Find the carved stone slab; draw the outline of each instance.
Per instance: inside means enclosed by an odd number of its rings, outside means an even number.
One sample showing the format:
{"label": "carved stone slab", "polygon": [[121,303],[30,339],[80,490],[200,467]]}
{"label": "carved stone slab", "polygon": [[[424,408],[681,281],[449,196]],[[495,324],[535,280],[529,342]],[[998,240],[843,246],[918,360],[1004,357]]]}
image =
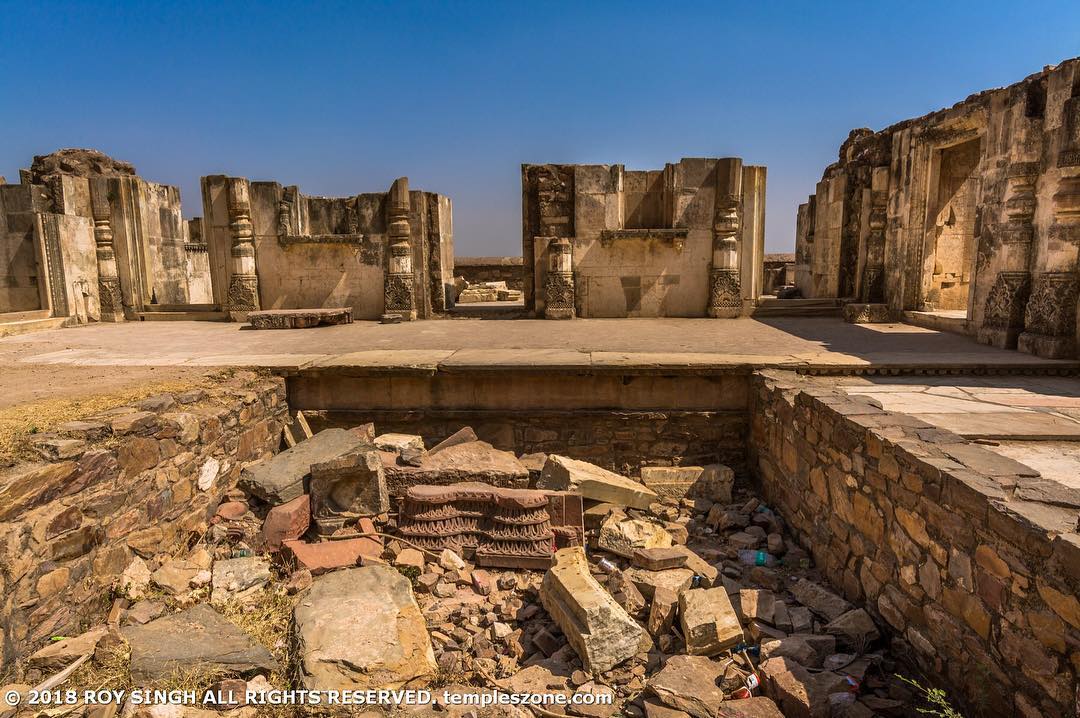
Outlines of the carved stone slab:
{"label": "carved stone slab", "polygon": [[326,325],[336,325],[352,323],[352,308],[324,308],[322,309],[293,309],[252,311],[247,314],[250,325],[255,329],[292,329],[307,328]]}

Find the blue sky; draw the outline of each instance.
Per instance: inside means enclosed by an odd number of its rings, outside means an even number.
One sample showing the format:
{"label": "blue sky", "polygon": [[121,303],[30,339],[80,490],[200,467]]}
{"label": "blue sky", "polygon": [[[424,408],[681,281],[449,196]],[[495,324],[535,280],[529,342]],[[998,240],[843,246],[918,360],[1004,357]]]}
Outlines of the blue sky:
{"label": "blue sky", "polygon": [[792,250],[795,213],[852,127],[880,127],[957,102],[973,92],[1007,84],[1080,52],[1080,2],[985,2],[499,3],[328,2],[324,3],[166,2],[62,4],[0,0],[0,172],[13,182],[32,157],[61,147],[90,146],[133,163],[148,180],[180,185],[187,217],[202,213],[197,180],[204,174],[225,173],[296,184],[311,194],[346,195],[385,189],[396,176],[408,175],[414,187],[451,195],[458,255],[520,253],[520,163],[525,162],[623,163],[632,168],[657,168],[682,156],[737,156],[768,167],[767,246],[770,251]]}

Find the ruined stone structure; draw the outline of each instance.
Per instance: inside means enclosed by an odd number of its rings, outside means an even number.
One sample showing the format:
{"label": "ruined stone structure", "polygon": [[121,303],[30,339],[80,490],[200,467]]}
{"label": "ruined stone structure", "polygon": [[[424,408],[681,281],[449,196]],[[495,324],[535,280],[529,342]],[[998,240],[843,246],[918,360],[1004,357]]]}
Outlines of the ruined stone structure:
{"label": "ruined stone structure", "polygon": [[522,165],[524,286],[525,306],[539,317],[737,317],[748,313],[761,291],[764,232],[765,167],[745,166],[739,158],[712,159],[686,158],[657,171],[627,171],[623,165]]}
{"label": "ruined stone structure", "polygon": [[796,245],[797,284],[804,297],[838,297],[874,307],[848,307],[847,316],[885,318],[909,311],[942,313],[963,318],[963,328],[981,342],[1053,358],[1076,357],[1080,199],[1080,61],[1073,59],[1048,68],[1013,85],[976,94],[953,107],[894,125],[881,131],[855,130],[841,147],[839,161],[827,168],[815,194],[799,208]]}
{"label": "ruined stone structure", "polygon": [[446,196],[409,189],[407,177],[396,180],[387,193],[368,193],[339,199],[304,195],[294,186],[215,175],[202,178],[206,240],[211,260],[214,296],[221,298],[227,311],[237,320],[258,309],[297,309],[319,307],[350,307],[354,319],[376,319],[386,313],[406,319],[430,318],[447,309],[452,282],[453,254],[451,202]]}
{"label": "ruined stone structure", "polygon": [[179,189],[140,179],[132,166],[92,150],[63,150],[36,159],[17,185],[0,184],[0,263],[5,269],[0,285],[0,318],[10,321],[57,319],[65,323],[170,318],[245,320],[248,312],[264,309],[348,308],[356,319],[375,319],[386,313],[405,319],[428,318],[447,310],[452,300],[452,221],[450,200],[442,195],[409,190],[406,177],[394,182],[389,192],[342,198],[308,197],[293,187],[232,177],[203,177],[203,206],[207,220],[182,218]]}
{"label": "ruined stone structure", "polygon": [[51,155],[35,157],[32,168],[22,171],[20,184],[0,184],[0,265],[5,273],[0,281],[0,313],[18,313],[21,318],[56,318],[71,323],[132,319],[156,306],[206,302],[207,265],[204,246],[199,241],[199,220],[182,220],[178,188],[149,182],[137,176],[133,167],[91,150],[61,150]]}
{"label": "ruined stone structure", "polygon": [[463,278],[471,284],[475,284],[491,282],[505,282],[507,288],[514,290],[521,290],[523,283],[523,262],[521,256],[497,256],[495,257],[455,257],[454,264],[454,276]]}

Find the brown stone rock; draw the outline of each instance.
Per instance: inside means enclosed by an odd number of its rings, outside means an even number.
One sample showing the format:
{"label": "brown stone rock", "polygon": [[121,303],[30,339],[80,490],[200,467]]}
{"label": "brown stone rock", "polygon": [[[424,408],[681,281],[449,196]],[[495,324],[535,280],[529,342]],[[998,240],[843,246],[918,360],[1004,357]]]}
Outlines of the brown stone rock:
{"label": "brown stone rock", "polygon": [[774,701],[785,718],[828,718],[831,714],[827,695],[819,690],[815,680],[805,668],[788,657],[779,657],[763,661],[760,666],[761,680],[765,695]]}
{"label": "brown stone rock", "polygon": [[769,624],[773,624],[776,599],[772,591],[757,589],[744,589],[739,592],[741,614],[745,619],[752,620],[757,619]]}
{"label": "brown stone rock", "polygon": [[816,583],[800,578],[791,588],[791,592],[799,602],[817,614],[829,620],[834,620],[854,608],[852,604]]}
{"label": "brown stone rock", "polygon": [[414,548],[406,547],[400,551],[393,561],[393,565],[397,566],[414,568],[422,572],[425,566],[425,559],[422,552]]}
{"label": "brown stone rock", "polygon": [[677,593],[667,588],[657,586],[650,602],[646,626],[648,631],[655,639],[670,632],[678,609],[679,602]]}
{"label": "brown stone rock", "polygon": [[761,661],[765,661],[771,658],[786,657],[790,658],[801,665],[814,668],[821,666],[821,658],[815,650],[804,638],[797,636],[789,636],[784,638],[765,641],[761,643],[760,650]]}
{"label": "brown stone rock", "polygon": [[382,514],[389,510],[390,504],[382,462],[378,453],[373,450],[359,450],[322,462],[312,464],[310,483],[311,516],[319,535],[330,535],[347,524],[360,518]]}
{"label": "brown stone rock", "polygon": [[31,655],[28,661],[28,666],[47,672],[55,672],[65,668],[77,659],[84,655],[93,653],[98,643],[108,632],[108,626],[98,626],[77,636],[52,643]]}
{"label": "brown stone rock", "polygon": [[69,486],[70,480],[79,466],[71,460],[53,464],[22,466],[0,473],[0,521],[8,521],[35,507],[51,501],[64,493]]}
{"label": "brown stone rock", "polygon": [[785,718],[776,705],[771,699],[761,696],[757,696],[749,698],[725,701],[719,709],[716,718]]}
{"label": "brown stone rock", "polygon": [[633,552],[632,561],[635,565],[648,570],[655,571],[686,566],[687,557],[685,553],[676,548],[653,547],[637,549]]}
{"label": "brown stone rock", "polygon": [[658,499],[657,493],[638,482],[587,462],[556,455],[549,455],[536,488],[564,491],[574,491],[580,493],[585,499],[642,509],[646,509]]}
{"label": "brown stone rock", "polygon": [[282,546],[284,552],[294,560],[299,567],[308,569],[315,576],[340,568],[354,566],[363,558],[376,559],[380,557],[383,549],[379,542],[370,538],[353,538],[355,539],[334,540],[317,543],[308,543],[301,541],[285,541]]}
{"label": "brown stone rock", "polygon": [[261,534],[264,547],[270,551],[278,551],[285,541],[297,540],[307,532],[311,517],[311,512],[309,496],[305,494],[295,499],[271,508],[264,521]]}
{"label": "brown stone rock", "polygon": [[687,651],[690,655],[714,655],[740,642],[744,637],[739,620],[726,591],[723,587],[707,589],[694,589],[683,592],[680,596],[680,620]]}
{"label": "brown stone rock", "polygon": [[625,571],[626,576],[646,598],[651,598],[659,587],[669,590],[678,595],[692,587],[694,572],[687,568],[676,568],[659,571],[652,571],[637,567],[633,567]]}
{"label": "brown stone rock", "polygon": [[827,624],[824,628],[825,632],[836,637],[842,647],[862,651],[879,638],[880,634],[870,615],[863,609],[854,609],[843,614]]}
{"label": "brown stone rock", "polygon": [[719,664],[703,656],[686,656],[680,655],[671,657],[660,671],[648,680],[647,688],[662,703],[676,710],[682,711],[696,718],[713,718],[718,710],[724,698],[723,692],[717,684],[717,679],[723,674]]}
{"label": "brown stone rock", "polygon": [[630,559],[636,550],[644,548],[670,548],[672,544],[671,536],[660,525],[640,519],[630,519],[618,513],[612,513],[601,526],[597,542],[599,548]]}
{"label": "brown stone rock", "polygon": [[1080,630],[1080,602],[1075,596],[1064,593],[1051,586],[1039,576],[1036,580],[1036,587],[1039,595],[1051,609],[1074,628]]}

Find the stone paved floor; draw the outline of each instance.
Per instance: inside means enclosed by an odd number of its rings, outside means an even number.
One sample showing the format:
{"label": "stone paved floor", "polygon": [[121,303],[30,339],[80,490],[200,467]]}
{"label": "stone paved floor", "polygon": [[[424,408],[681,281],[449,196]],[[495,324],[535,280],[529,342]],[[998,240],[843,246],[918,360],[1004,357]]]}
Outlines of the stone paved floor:
{"label": "stone paved floor", "polygon": [[1080,490],[1080,380],[1070,377],[974,377],[952,376],[938,378],[916,377],[853,377],[833,380],[849,393],[872,397],[886,410],[905,413],[983,444],[992,450],[1037,470],[1043,476]]}

